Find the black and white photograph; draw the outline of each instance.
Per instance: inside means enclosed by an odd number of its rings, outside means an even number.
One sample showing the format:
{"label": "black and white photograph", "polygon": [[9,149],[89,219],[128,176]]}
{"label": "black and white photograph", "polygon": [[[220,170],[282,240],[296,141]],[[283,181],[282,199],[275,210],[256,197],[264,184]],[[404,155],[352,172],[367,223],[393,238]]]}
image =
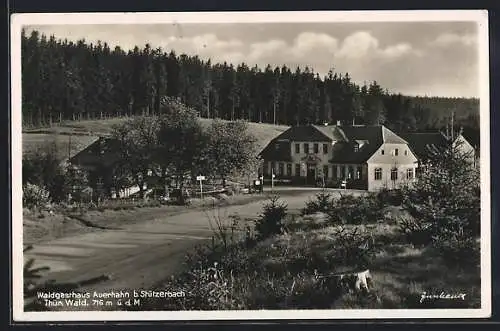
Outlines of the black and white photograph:
{"label": "black and white photograph", "polygon": [[491,316],[489,85],[488,56],[488,15],[486,11],[442,11],[117,13],[15,14],[11,24],[12,108],[12,236],[14,320],[19,321],[182,320],[474,318]]}

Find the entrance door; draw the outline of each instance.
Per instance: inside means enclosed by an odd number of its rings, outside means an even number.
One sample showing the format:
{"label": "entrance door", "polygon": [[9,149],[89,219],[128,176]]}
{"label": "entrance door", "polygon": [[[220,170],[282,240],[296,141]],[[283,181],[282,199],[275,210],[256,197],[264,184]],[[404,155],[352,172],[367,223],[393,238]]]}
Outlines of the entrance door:
{"label": "entrance door", "polygon": [[308,165],[307,172],[307,182],[305,182],[309,185],[311,185],[315,184],[316,176],[316,169],[314,165]]}

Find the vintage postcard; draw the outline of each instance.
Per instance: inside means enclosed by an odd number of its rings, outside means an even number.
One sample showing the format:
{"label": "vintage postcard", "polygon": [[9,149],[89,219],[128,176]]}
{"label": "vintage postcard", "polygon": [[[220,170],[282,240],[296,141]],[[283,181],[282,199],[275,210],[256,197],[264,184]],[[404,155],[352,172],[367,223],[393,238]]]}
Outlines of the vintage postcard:
{"label": "vintage postcard", "polygon": [[12,102],[12,195],[13,319],[17,321],[239,320],[462,318],[489,317],[491,312],[490,225],[490,170],[488,12],[484,11],[391,11],[355,12],[303,12],[106,13],[18,14],[12,16],[11,34]]}

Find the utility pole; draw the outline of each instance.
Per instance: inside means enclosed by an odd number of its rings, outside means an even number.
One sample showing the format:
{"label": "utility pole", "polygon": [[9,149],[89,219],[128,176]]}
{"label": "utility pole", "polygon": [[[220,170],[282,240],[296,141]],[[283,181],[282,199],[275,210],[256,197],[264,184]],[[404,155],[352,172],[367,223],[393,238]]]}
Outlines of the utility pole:
{"label": "utility pole", "polygon": [[275,176],[274,172],[274,168],[272,168],[271,171],[271,191],[274,192],[274,180]]}
{"label": "utility pole", "polygon": [[452,111],[451,116],[451,137],[452,141],[453,141],[455,137],[454,136],[454,111]]}
{"label": "utility pole", "polygon": [[274,118],[273,120],[275,126],[276,124],[276,101],[274,98],[273,107],[273,114]]}
{"label": "utility pole", "polygon": [[71,136],[72,136],[71,132],[70,132],[68,140],[68,161],[70,160],[71,154]]}

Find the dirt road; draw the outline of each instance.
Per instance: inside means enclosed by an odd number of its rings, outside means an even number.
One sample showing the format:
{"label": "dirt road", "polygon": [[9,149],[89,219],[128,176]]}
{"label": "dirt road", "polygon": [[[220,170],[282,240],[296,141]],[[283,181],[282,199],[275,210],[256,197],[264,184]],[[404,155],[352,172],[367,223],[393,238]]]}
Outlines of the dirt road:
{"label": "dirt road", "polygon": [[[104,275],[111,275],[112,279],[92,286],[93,289],[148,288],[176,272],[183,263],[186,252],[197,244],[210,238],[212,234],[206,213],[213,215],[218,211],[192,211],[177,215],[137,223],[118,230],[105,230],[82,234],[75,236],[57,239],[35,245],[33,250],[26,254],[25,259],[35,258],[35,265],[51,267],[46,277],[61,282],[74,282]],[[263,201],[242,205],[225,207],[219,210],[226,215],[238,214],[242,219],[257,217],[262,210]],[[302,193],[284,197],[290,210],[302,208],[308,197],[314,195],[318,191],[310,190]]]}

